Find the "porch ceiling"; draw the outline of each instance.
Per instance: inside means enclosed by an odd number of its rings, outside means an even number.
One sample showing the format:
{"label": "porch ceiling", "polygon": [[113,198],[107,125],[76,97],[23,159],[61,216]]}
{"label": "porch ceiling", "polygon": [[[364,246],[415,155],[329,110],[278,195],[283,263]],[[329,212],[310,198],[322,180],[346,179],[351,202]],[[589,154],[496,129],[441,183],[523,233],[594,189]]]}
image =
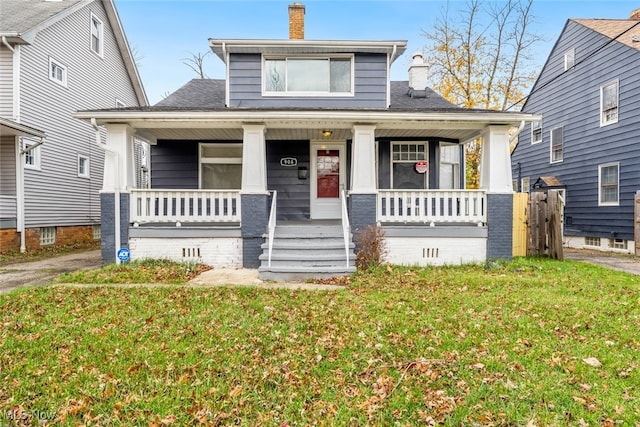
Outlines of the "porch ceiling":
{"label": "porch ceiling", "polygon": [[[146,128],[139,134],[147,138],[174,140],[243,140],[243,130],[238,128],[193,128],[189,129],[179,128],[171,128],[151,129]],[[342,140],[352,139],[352,128],[339,128],[329,126],[317,128],[267,128],[266,135],[266,140],[315,140],[319,139]],[[377,138],[407,138],[430,137],[467,141],[477,136],[481,129],[422,129],[404,128],[392,129],[376,128],[375,134]],[[325,129],[333,130],[333,135],[329,138],[324,138],[321,133]]]}

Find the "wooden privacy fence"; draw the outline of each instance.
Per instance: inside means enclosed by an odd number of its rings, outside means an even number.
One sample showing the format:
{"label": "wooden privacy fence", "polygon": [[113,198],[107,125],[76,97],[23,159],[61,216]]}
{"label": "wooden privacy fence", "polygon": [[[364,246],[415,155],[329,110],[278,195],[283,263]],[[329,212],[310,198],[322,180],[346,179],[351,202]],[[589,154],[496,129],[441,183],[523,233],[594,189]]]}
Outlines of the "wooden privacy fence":
{"label": "wooden privacy fence", "polygon": [[513,225],[513,256],[535,256],[548,255],[553,258],[563,260],[562,224],[563,206],[563,201],[560,190],[548,190],[544,192],[518,193],[514,194]]}

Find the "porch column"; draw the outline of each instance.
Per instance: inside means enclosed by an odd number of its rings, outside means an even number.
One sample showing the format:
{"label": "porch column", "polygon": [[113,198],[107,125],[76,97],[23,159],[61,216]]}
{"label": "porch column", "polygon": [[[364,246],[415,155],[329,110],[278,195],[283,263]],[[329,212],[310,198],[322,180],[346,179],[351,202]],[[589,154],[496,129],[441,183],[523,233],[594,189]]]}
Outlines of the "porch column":
{"label": "porch column", "polygon": [[134,131],[130,126],[123,124],[109,124],[105,125],[107,133],[105,146],[101,146],[105,151],[105,159],[103,185],[100,196],[101,204],[101,226],[102,234],[101,245],[103,262],[107,263],[118,262],[116,254],[121,247],[128,247],[129,203],[129,188],[134,188],[133,135]]}
{"label": "porch column", "polygon": [[349,194],[350,216],[351,229],[355,234],[358,230],[362,230],[369,225],[375,225],[377,221],[376,209],[377,193],[375,149],[375,125],[357,124],[353,126],[352,156],[351,167],[351,188]]}
{"label": "porch column", "polygon": [[482,134],[481,158],[480,165],[480,188],[487,191],[487,259],[512,259],[512,251],[513,197],[510,151],[509,150],[509,126],[488,126]]}
{"label": "porch column", "polygon": [[263,236],[268,230],[269,195],[267,191],[266,168],[266,143],[265,138],[266,128],[265,124],[244,124],[242,172],[241,196],[241,235],[243,239],[243,267],[256,268],[260,265],[259,257],[263,240]]}

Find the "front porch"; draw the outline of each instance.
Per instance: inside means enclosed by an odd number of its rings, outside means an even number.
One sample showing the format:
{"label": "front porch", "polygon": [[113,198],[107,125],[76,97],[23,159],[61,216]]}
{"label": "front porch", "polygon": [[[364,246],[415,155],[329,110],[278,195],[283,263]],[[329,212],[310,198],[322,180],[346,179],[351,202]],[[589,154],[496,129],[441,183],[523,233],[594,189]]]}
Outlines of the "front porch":
{"label": "front porch", "polygon": [[[266,279],[277,270],[308,276],[347,274],[354,270],[354,235],[369,225],[383,226],[389,262],[397,264],[430,265],[459,264],[511,257],[511,228],[512,194],[509,161],[509,129],[515,124],[512,120],[496,126],[495,113],[474,122],[451,123],[452,114],[442,113],[439,120],[405,117],[388,121],[388,113],[367,112],[367,118],[378,122],[371,124],[354,123],[354,113],[345,118],[322,118],[322,112],[305,112],[305,122],[283,113],[244,111],[236,118],[208,123],[200,113],[185,113],[180,120],[153,119],[154,113],[138,113],[125,124],[126,111],[100,123],[106,128],[105,179],[102,194],[103,258],[107,262],[116,261],[117,248],[128,247],[132,259],[161,258],[202,262],[217,267],[224,266],[258,268]],[[482,137],[481,190],[464,190],[462,143],[476,137]],[[135,188],[136,167],[132,142],[140,137],[151,143],[150,188]],[[325,245],[322,234],[331,234],[332,253],[305,252],[304,242],[313,239],[316,250]],[[303,223],[320,230],[319,219],[335,222],[314,236],[316,230],[299,227]],[[261,123],[244,121],[253,113],[261,115]],[[332,137],[323,139],[322,129],[333,129]],[[303,265],[307,270],[290,271]]]}

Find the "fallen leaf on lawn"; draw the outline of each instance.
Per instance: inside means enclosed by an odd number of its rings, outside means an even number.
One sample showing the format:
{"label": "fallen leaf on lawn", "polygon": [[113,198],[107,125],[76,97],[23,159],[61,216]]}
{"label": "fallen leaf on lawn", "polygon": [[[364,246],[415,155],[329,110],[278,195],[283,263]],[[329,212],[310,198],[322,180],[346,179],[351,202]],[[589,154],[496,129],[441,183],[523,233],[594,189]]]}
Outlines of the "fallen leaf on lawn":
{"label": "fallen leaf on lawn", "polygon": [[602,364],[598,359],[594,357],[590,357],[590,358],[583,359],[583,362],[588,365],[594,367],[601,367],[602,365]]}

